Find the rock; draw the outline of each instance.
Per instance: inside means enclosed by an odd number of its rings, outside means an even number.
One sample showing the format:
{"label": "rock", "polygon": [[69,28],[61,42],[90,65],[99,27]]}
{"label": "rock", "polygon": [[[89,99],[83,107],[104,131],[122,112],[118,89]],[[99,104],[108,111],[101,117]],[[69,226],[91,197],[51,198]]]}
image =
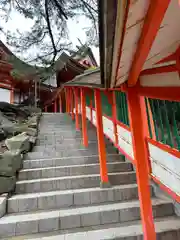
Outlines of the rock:
{"label": "rock", "polygon": [[31,152],[36,142],[37,138],[37,137],[30,136],[29,138],[30,146],[30,150]]}
{"label": "rock", "polygon": [[7,136],[6,132],[1,128],[0,129],[0,141],[4,140]]}
{"label": "rock", "polygon": [[15,121],[17,118],[24,119],[28,118],[29,114],[30,113],[22,109],[18,106],[11,104],[10,104],[6,102],[0,102],[0,110],[4,115],[8,117],[9,113],[12,119],[12,115]]}
{"label": "rock", "polygon": [[1,111],[0,113],[0,123],[3,127],[3,125],[9,127],[13,126],[15,124],[7,118]]}
{"label": "rock", "polygon": [[0,195],[0,218],[4,216],[6,212],[7,198],[8,194],[7,193],[3,193],[5,194]]}
{"label": "rock", "polygon": [[22,165],[22,157],[20,153],[21,152],[13,152],[7,151],[2,154],[0,154],[0,176],[4,176],[9,177],[14,176],[16,172],[20,169],[21,169]]}
{"label": "rock", "polygon": [[32,143],[34,145],[36,143],[37,137],[30,136],[29,139],[30,143]]}
{"label": "rock", "polygon": [[26,125],[27,123],[28,127],[33,128],[37,128],[38,124],[38,119],[36,115],[31,117],[27,120]]}
{"label": "rock", "polygon": [[24,132],[11,138],[5,140],[5,143],[8,149],[13,152],[17,152],[17,151],[21,153],[25,153],[25,152],[29,151],[30,147],[29,138],[29,136],[27,136],[26,132]]}
{"label": "rock", "polygon": [[26,125],[22,126],[24,125],[22,125],[17,128],[16,129],[17,132],[25,132],[28,134],[26,135],[32,136],[36,136],[37,134],[37,129],[31,128]]}
{"label": "rock", "polygon": [[0,184],[1,182],[0,187],[0,194],[5,193],[7,193],[13,191],[15,188],[16,181],[16,177],[14,176],[10,177],[0,176]]}

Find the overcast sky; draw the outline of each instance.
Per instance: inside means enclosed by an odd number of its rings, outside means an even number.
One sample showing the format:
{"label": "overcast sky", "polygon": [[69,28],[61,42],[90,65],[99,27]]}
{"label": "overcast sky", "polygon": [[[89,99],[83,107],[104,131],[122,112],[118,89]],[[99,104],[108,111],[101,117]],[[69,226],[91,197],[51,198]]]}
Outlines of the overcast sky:
{"label": "overcast sky", "polygon": [[[84,32],[83,28],[87,27],[87,20],[84,19],[84,17],[80,17],[77,21],[68,20],[69,35],[70,41],[72,41],[74,47],[77,45],[79,45],[78,38],[84,43],[86,39],[85,30]],[[13,11],[11,15],[11,17],[8,22],[4,22],[3,24],[6,30],[15,31],[18,29],[21,31],[25,31],[29,29],[32,26],[33,22],[32,20],[26,19],[21,15],[18,13],[14,11]],[[94,47],[91,47],[95,57],[99,65],[99,49]],[[0,38],[6,45],[6,36],[1,33],[0,34]],[[21,56],[18,53],[19,57]],[[13,50],[12,47],[11,50]]]}

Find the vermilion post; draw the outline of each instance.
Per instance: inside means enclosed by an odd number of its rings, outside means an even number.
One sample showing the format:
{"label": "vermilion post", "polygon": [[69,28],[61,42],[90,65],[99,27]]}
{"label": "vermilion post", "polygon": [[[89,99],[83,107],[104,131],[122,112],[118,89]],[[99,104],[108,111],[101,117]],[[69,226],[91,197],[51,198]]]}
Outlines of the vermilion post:
{"label": "vermilion post", "polygon": [[106,155],[106,151],[104,137],[103,129],[102,114],[101,98],[100,91],[99,89],[95,89],[94,92],[95,101],[96,115],[97,132],[98,144],[99,157],[100,165],[101,184],[102,187],[108,186],[109,182],[107,171]]}
{"label": "vermilion post", "polygon": [[93,124],[93,103],[91,98],[90,103],[90,119]]}
{"label": "vermilion post", "polygon": [[80,91],[81,99],[81,109],[82,123],[82,127],[83,143],[86,148],[88,145],[88,138],[87,131],[86,116],[86,109],[85,94],[85,90],[82,88],[80,89],[81,93]]}
{"label": "vermilion post", "polygon": [[54,113],[57,113],[57,101],[55,99],[54,104]]}
{"label": "vermilion post", "polygon": [[47,106],[45,106],[45,112],[47,112]]}
{"label": "vermilion post", "polygon": [[74,88],[75,103],[75,112],[76,126],[76,130],[79,130],[80,129],[79,122],[79,111],[78,113],[79,108],[78,93],[78,88]]}
{"label": "vermilion post", "polygon": [[71,88],[70,91],[71,91],[71,95],[70,99],[71,103],[71,115],[73,121],[75,119],[74,108],[74,104],[75,106],[74,101],[74,95],[73,88]]}
{"label": "vermilion post", "polygon": [[61,94],[59,94],[59,112],[62,113],[62,101]]}
{"label": "vermilion post", "polygon": [[10,92],[10,103],[13,104],[14,102],[14,88],[12,88]]}
{"label": "vermilion post", "polygon": [[116,102],[116,98],[114,90],[112,93],[112,115],[113,119],[114,131],[114,136],[115,144],[118,145],[118,141],[117,128],[117,115]]}
{"label": "vermilion post", "polygon": [[144,97],[139,96],[135,87],[128,89],[128,100],[129,114],[130,122],[132,137],[134,154],[134,158],[136,163],[136,175],[138,187],[138,191],[140,203],[141,216],[144,235],[144,240],[155,240],[156,236],[153,217],[150,188],[148,170],[148,151],[146,143],[146,138],[145,127],[143,126],[144,122],[143,114],[145,109],[146,109],[145,104]]}
{"label": "vermilion post", "polygon": [[67,88],[67,112],[70,113],[70,101],[69,100],[70,96],[69,92],[69,88]]}
{"label": "vermilion post", "polygon": [[69,115],[71,115],[71,91],[69,87],[68,92],[68,99],[69,111]]}
{"label": "vermilion post", "polygon": [[69,112],[69,108],[68,97],[68,88],[66,88],[66,112],[68,113]]}

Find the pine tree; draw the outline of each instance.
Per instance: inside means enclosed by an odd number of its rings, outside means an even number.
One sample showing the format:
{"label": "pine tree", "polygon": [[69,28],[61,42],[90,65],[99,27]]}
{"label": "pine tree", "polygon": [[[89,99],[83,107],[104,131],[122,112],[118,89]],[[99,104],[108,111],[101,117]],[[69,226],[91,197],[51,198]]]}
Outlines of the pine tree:
{"label": "pine tree", "polygon": [[[31,62],[39,62],[46,66],[52,66],[58,58],[61,52],[65,50],[72,50],[72,44],[68,38],[68,32],[67,23],[68,19],[75,19],[79,16],[85,16],[91,23],[91,25],[85,29],[87,37],[87,45],[92,44],[98,44],[98,19],[97,0],[0,0],[1,12],[2,17],[8,18],[13,10],[17,11],[27,19],[32,19],[34,23],[30,30],[24,33],[17,31],[17,33],[13,34],[10,32],[7,33],[7,38],[8,44],[14,47],[19,52],[26,52],[30,49],[38,49],[38,52],[35,57],[31,58]],[[2,27],[0,25],[0,30],[3,31]]]}

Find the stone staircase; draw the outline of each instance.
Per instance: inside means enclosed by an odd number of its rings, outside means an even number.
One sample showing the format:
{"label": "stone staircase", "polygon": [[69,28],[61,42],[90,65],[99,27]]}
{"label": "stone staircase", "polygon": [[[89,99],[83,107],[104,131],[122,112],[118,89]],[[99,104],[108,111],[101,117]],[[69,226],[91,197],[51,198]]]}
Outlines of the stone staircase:
{"label": "stone staircase", "polygon": [[[140,218],[140,213],[136,180],[136,176],[131,163],[124,161],[124,157],[118,154],[116,150],[109,141],[105,138],[106,146],[109,177],[112,187],[110,188],[100,188],[99,166],[96,133],[95,128],[87,121],[88,127],[89,146],[86,150],[82,144],[81,132],[75,130],[75,126],[70,117],[65,114],[43,114],[40,126],[40,131],[37,144],[32,153],[28,153],[24,162],[23,168],[19,173],[19,177],[16,186],[15,194],[8,199],[7,215],[0,219],[0,239],[11,239],[71,240],[79,239],[95,240],[110,239],[133,240],[139,240],[143,239]],[[159,199],[155,198],[152,190],[152,196],[153,212],[155,217],[156,225],[157,239],[168,240],[176,240],[180,239],[180,221],[175,215],[173,205],[171,201],[166,199]]]}

